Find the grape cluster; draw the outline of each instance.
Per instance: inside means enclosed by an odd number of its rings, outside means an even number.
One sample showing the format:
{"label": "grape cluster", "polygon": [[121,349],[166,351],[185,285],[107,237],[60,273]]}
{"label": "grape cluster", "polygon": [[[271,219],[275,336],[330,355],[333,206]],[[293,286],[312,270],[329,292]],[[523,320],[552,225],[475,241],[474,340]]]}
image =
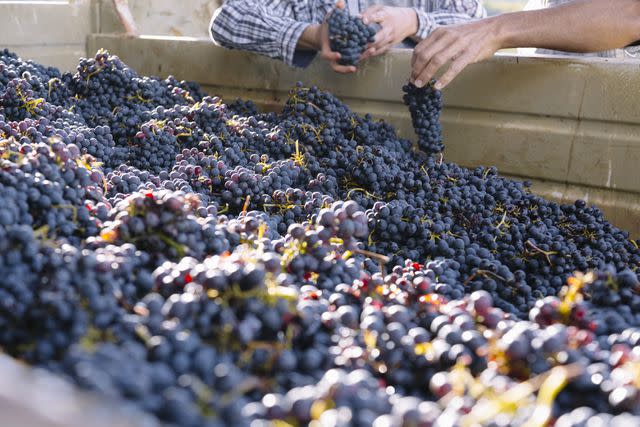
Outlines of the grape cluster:
{"label": "grape cluster", "polygon": [[227,106],[220,98],[207,96],[193,83],[141,76],[107,51],[80,61],[76,74],[64,74],[0,51],[0,348],[11,356],[46,369],[98,395],[126,402],[165,423],[181,426],[337,425],[341,426],[486,425],[522,425],[534,418],[541,425],[639,424],[640,315],[639,242],[607,222],[599,210],[581,201],[562,206],[531,194],[529,184],[501,177],[494,167],[469,169],[443,161],[439,119],[443,100],[438,90],[406,86],[404,94],[419,142],[399,138],[391,124],[355,114],[333,94],[297,83],[279,113],[259,113],[252,102],[237,100]]}
{"label": "grape cluster", "polygon": [[291,187],[281,190],[276,190],[270,195],[265,195],[264,209],[273,217],[278,220],[278,225],[277,230],[280,234],[284,234],[287,230],[289,226],[306,221],[310,214],[317,212],[321,208],[330,206],[334,201],[332,197],[315,191],[303,191],[299,188],[292,188]]}
{"label": "grape cluster", "polygon": [[337,52],[341,55],[338,61],[339,65],[356,65],[368,44],[373,42],[377,30],[375,26],[371,25],[365,25],[361,18],[351,16],[342,9],[335,9],[331,13],[327,21],[328,23],[330,48],[333,52]]}
{"label": "grape cluster", "polygon": [[109,220],[104,222],[99,237],[87,239],[89,243],[99,246],[107,244],[121,244],[128,242],[152,255],[159,260],[182,258],[186,256],[201,258],[206,255],[220,254],[230,249],[227,239],[222,231],[216,228],[216,217],[197,218],[194,213],[200,206],[200,201],[195,195],[165,190],[155,192],[150,191],[134,193],[118,203],[108,214]]}
{"label": "grape cluster", "polygon": [[409,107],[415,132],[418,137],[417,145],[420,149],[430,154],[436,154],[441,153],[444,149],[444,145],[442,141],[442,133],[440,121],[440,115],[443,104],[441,92],[433,88],[433,81],[420,89],[411,83],[403,86],[404,95],[403,99],[405,104]]}
{"label": "grape cluster", "polygon": [[82,339],[91,327],[106,328],[125,313],[120,302],[136,300],[138,296],[150,290],[153,283],[151,274],[143,268],[149,256],[132,245],[110,246],[94,251],[84,251],[67,244],[57,248],[51,242],[43,241],[42,236],[29,227],[20,225],[10,228],[2,242],[3,255],[0,260],[3,276],[0,280],[0,293],[2,297],[2,307],[0,311],[0,323],[4,326],[0,343],[6,351],[32,362],[44,363],[63,356],[70,346]]}
{"label": "grape cluster", "polygon": [[[103,194],[102,186],[104,178],[102,171],[97,167],[91,157],[81,155],[79,149],[73,144],[66,145],[55,137],[47,143],[27,144],[19,144],[12,140],[3,141],[0,150],[4,158],[0,160],[3,169],[0,175],[0,192],[7,201],[0,218],[4,226],[19,225],[27,225],[45,235],[65,237],[74,242],[94,234],[98,231],[98,220],[90,214],[93,204],[102,200]],[[17,204],[21,208],[15,211],[9,207]]]}
{"label": "grape cluster", "polygon": [[294,388],[285,394],[266,394],[261,401],[244,407],[244,414],[247,418],[257,420],[251,425],[262,426],[269,426],[273,420],[286,419],[293,419],[302,424],[306,424],[316,419],[321,425],[344,426],[371,426],[378,415],[388,413],[392,407],[387,393],[381,388],[375,377],[365,370],[358,370],[346,371],[339,369],[331,369],[325,373],[317,384]]}

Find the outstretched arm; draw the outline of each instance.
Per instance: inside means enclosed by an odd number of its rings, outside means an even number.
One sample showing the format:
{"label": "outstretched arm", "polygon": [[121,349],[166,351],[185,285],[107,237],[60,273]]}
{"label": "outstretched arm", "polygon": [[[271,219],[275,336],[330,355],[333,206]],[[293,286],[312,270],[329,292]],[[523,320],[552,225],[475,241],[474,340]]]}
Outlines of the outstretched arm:
{"label": "outstretched arm", "polygon": [[534,47],[577,52],[593,52],[624,47],[640,38],[640,0],[580,0],[572,3],[548,9],[506,14],[467,24],[439,28],[416,47],[413,55],[411,81],[420,87],[430,81],[436,74],[448,64],[448,68],[438,80],[436,87],[443,88],[468,65],[490,57],[499,49],[519,47]]}
{"label": "outstretched arm", "polygon": [[121,22],[125,29],[126,35],[137,35],[137,29],[135,21],[129,8],[127,0],[113,0],[114,6],[117,14]]}
{"label": "outstretched arm", "polygon": [[356,67],[339,65],[340,54],[331,51],[329,46],[328,27],[326,21],[329,12],[335,7],[344,8],[344,0],[268,0],[260,2],[253,0],[230,0],[216,11],[211,21],[210,30],[213,41],[225,47],[246,50],[280,60],[292,66],[307,67],[317,52],[328,62],[333,70],[340,73],[351,73],[356,71]]}
{"label": "outstretched arm", "polygon": [[[227,48],[240,49],[258,53],[272,58],[279,59],[290,65],[295,65],[295,56],[298,49],[312,49],[311,40],[307,40],[305,30],[313,23],[320,23],[331,8],[329,2],[321,0],[309,0],[305,1],[297,0],[277,1],[231,0],[226,2],[215,12],[210,25],[211,36],[214,42]],[[304,32],[305,38],[301,40]]]}

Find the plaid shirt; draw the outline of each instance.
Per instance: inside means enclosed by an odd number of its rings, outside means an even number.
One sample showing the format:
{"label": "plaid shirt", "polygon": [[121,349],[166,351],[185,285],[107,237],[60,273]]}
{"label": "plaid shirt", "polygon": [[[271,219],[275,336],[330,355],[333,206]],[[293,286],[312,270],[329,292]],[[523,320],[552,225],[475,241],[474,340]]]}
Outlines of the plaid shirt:
{"label": "plaid shirt", "polygon": [[[210,25],[210,34],[213,41],[226,48],[247,50],[273,58],[282,60],[289,65],[304,67],[310,63],[316,53],[296,50],[299,39],[305,29],[312,23],[322,23],[327,13],[335,6],[335,0],[227,0],[213,15]],[[481,0],[346,0],[346,8],[353,16],[376,4],[401,7],[413,7],[417,13],[420,28],[416,34],[418,38],[424,39],[438,26],[455,24],[487,16]]]}

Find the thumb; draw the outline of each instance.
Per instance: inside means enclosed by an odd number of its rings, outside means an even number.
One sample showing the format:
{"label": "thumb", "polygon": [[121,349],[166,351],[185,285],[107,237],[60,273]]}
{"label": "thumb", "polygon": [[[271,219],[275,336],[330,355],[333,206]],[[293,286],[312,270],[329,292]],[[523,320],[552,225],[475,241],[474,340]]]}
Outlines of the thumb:
{"label": "thumb", "polygon": [[379,5],[375,5],[365,10],[361,15],[362,20],[366,24],[368,24],[372,22],[377,22],[376,15],[377,15],[383,10],[383,6]]}
{"label": "thumb", "polygon": [[345,8],[345,4],[344,0],[338,0],[336,3],[336,7],[340,9],[344,9]]}

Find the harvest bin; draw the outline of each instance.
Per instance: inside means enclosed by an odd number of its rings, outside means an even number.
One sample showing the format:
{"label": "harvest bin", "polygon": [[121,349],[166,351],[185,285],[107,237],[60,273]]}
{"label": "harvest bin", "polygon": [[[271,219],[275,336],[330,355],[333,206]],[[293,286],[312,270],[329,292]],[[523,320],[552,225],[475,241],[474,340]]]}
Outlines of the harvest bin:
{"label": "harvest bin", "polygon": [[[640,236],[640,100],[633,91],[640,83],[640,62],[632,59],[618,59],[497,55],[491,60],[470,66],[445,92],[444,130],[446,159],[468,167],[496,165],[501,173],[531,181],[535,192],[551,199],[570,203],[580,198],[601,208],[610,222],[631,232],[632,238]],[[198,81],[212,94],[228,99],[239,97],[250,98],[263,108],[276,109],[285,101],[288,90],[298,81],[318,85],[342,98],[358,113],[369,113],[395,124],[402,136],[413,138],[408,111],[401,101],[401,89],[409,74],[410,51],[395,51],[367,62],[355,76],[336,75],[320,60],[305,70],[291,69],[282,63],[242,52],[223,50],[208,39],[208,22],[219,1],[192,0],[187,7],[176,8],[174,0],[138,0],[130,5],[140,33],[150,35],[135,38],[118,35],[123,30],[114,13],[111,0],[75,0],[71,1],[24,1],[0,3],[0,44],[30,59],[72,71],[81,55],[93,55],[99,48],[106,48],[143,74],[164,76],[172,74],[181,79]]]}
{"label": "harvest bin", "polygon": [[157,427],[162,426],[151,416],[143,413],[130,406],[125,405],[121,402],[79,391],[75,386],[42,369],[32,368],[0,352],[0,426],[5,427]]}
{"label": "harvest bin", "polygon": [[[640,64],[633,60],[586,58],[530,57],[499,55],[491,60],[471,66],[445,91],[445,107],[443,115],[445,159],[468,167],[496,165],[501,173],[531,181],[534,191],[548,198],[569,203],[581,198],[602,208],[608,220],[640,237],[640,100],[628,89],[640,87]],[[348,76],[336,75],[322,61],[317,61],[307,70],[296,70],[276,61],[246,53],[222,49],[205,40],[182,38],[145,37],[133,38],[117,35],[93,34],[88,37],[88,53],[104,47],[144,75],[174,75],[180,79],[193,80],[202,84],[206,91],[230,101],[237,97],[252,99],[263,109],[276,110],[286,101],[288,90],[298,81],[317,85],[334,93],[360,114],[370,113],[395,125],[403,136],[414,140],[409,114],[401,99],[402,85],[406,82],[410,68],[411,50],[395,50],[364,65],[358,74]]]}
{"label": "harvest bin", "polygon": [[[633,60],[561,57],[525,57],[502,54],[482,63],[470,66],[445,92],[444,127],[445,159],[468,167],[496,165],[502,174],[531,181],[535,192],[553,200],[570,203],[580,198],[601,208],[612,223],[640,239],[640,97],[631,89],[640,88],[640,63]],[[110,32],[121,31],[110,10],[110,1],[79,1],[42,2],[38,9],[27,2],[0,2],[0,48],[8,47],[25,57],[69,70],[81,55],[91,56],[100,48],[107,49],[142,74],[164,76],[171,74],[180,79],[197,81],[211,94],[230,100],[239,97],[253,100],[263,110],[276,110],[286,101],[288,90],[298,81],[319,86],[334,93],[360,114],[369,113],[394,124],[402,136],[414,139],[409,114],[401,99],[401,88],[408,78],[411,51],[395,50],[364,65],[358,74],[347,76],[337,75],[319,60],[306,70],[292,69],[279,62],[242,52],[226,50],[216,46],[202,35],[216,2],[196,1],[189,13],[171,8],[168,0],[154,2],[153,11],[141,16],[150,1],[132,2],[134,16],[146,19],[140,24],[145,28],[176,35],[128,37]],[[58,388],[42,387],[56,392],[31,395],[46,381],[59,381],[45,374],[46,379],[0,353],[0,426],[152,426],[154,421],[140,418],[104,402],[97,403],[91,397],[79,396],[67,385],[58,382]],[[177,16],[159,13],[164,8]],[[195,37],[181,37],[190,31]],[[46,402],[49,412],[41,410]]]}

